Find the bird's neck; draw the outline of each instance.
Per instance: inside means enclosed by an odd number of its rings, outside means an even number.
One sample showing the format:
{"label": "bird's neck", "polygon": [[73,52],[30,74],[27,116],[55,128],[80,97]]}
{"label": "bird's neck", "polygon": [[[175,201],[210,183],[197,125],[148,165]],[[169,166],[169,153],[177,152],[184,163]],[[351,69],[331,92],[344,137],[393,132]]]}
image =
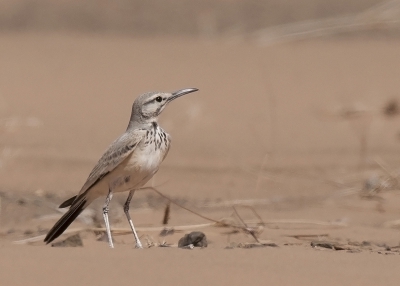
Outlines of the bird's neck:
{"label": "bird's neck", "polygon": [[128,130],[143,129],[157,129],[158,125],[158,123],[156,119],[151,119],[153,120],[150,120],[142,122],[134,121],[130,121],[127,128],[127,132]]}

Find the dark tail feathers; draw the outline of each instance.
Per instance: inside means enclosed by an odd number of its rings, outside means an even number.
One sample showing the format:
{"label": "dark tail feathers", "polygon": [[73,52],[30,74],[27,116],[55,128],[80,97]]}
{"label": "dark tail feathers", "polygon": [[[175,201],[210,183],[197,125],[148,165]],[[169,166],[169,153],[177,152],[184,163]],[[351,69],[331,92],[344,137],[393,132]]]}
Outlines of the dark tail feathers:
{"label": "dark tail feathers", "polygon": [[69,199],[63,202],[59,207],[60,208],[65,208],[71,206],[72,204],[75,200],[77,196],[74,196]]}
{"label": "dark tail feathers", "polygon": [[[52,228],[45,237],[44,242],[47,244],[51,242],[62,234],[68,227],[79,215],[84,209],[86,206],[86,200],[84,197],[83,199],[77,202],[71,206],[71,207],[60,219]],[[72,198],[60,205],[65,207],[68,206],[67,203],[70,205],[72,204]]]}

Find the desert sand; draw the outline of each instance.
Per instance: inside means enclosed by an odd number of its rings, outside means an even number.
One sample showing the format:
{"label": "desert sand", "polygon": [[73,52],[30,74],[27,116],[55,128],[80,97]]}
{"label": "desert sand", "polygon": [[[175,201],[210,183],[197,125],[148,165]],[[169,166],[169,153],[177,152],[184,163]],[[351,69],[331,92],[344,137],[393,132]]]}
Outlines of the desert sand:
{"label": "desert sand", "polygon": [[[0,37],[0,183],[0,285],[161,285],[398,285],[400,251],[399,212],[400,196],[398,178],[400,154],[398,103],[400,86],[400,40],[394,37],[360,36],[327,37],[263,46],[250,39],[201,39],[178,37],[135,38],[121,35],[56,32],[1,32]],[[61,236],[58,242],[78,232],[84,247],[52,247],[41,242],[41,238],[61,215],[56,206],[78,192],[95,163],[107,147],[127,126],[133,100],[141,93],[155,90],[170,91],[196,86],[200,91],[175,101],[162,114],[160,125],[172,135],[172,148],[156,176],[149,184],[178,204],[215,221],[222,220],[231,226],[221,227],[172,203],[167,227],[176,230],[172,235],[159,236],[164,210],[169,201],[150,190],[136,192],[131,205],[131,214],[146,249],[135,249],[133,235],[115,233],[116,249],[110,249],[100,234],[89,229],[104,227],[101,215],[102,199],[92,204],[84,220],[77,220],[69,229],[78,231]],[[180,237],[192,231],[203,231],[207,237],[208,248],[188,250],[175,247]],[[119,194],[113,199],[110,212],[112,228],[119,231],[129,229],[121,207],[127,194]],[[38,236],[38,242],[23,241]],[[255,232],[258,242],[248,232]]]}

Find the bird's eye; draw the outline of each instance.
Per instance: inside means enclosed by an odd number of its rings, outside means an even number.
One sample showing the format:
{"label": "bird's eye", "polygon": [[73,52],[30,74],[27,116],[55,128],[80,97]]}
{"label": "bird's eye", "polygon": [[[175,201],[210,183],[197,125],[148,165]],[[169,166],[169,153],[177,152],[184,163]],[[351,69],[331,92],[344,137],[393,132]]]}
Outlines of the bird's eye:
{"label": "bird's eye", "polygon": [[161,96],[157,96],[159,97],[155,97],[157,98],[155,99],[157,102],[161,102],[162,101],[162,97]]}

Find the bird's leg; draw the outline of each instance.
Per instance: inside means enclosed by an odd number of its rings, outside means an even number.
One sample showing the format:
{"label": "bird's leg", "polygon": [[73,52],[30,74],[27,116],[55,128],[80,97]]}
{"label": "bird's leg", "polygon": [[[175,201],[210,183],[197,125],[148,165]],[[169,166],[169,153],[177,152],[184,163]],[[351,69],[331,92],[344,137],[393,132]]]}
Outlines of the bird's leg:
{"label": "bird's leg", "polygon": [[106,198],[106,200],[103,207],[103,217],[105,222],[106,230],[108,238],[110,248],[114,248],[113,242],[112,239],[111,232],[108,215],[109,209],[109,204],[113,196],[111,188],[109,188],[109,192]]}
{"label": "bird's leg", "polygon": [[135,190],[131,190],[129,193],[128,197],[124,205],[124,210],[132,231],[136,241],[136,248],[143,248],[143,247],[140,241],[134,226],[130,216],[129,211],[130,203],[134,193],[135,193]]}

